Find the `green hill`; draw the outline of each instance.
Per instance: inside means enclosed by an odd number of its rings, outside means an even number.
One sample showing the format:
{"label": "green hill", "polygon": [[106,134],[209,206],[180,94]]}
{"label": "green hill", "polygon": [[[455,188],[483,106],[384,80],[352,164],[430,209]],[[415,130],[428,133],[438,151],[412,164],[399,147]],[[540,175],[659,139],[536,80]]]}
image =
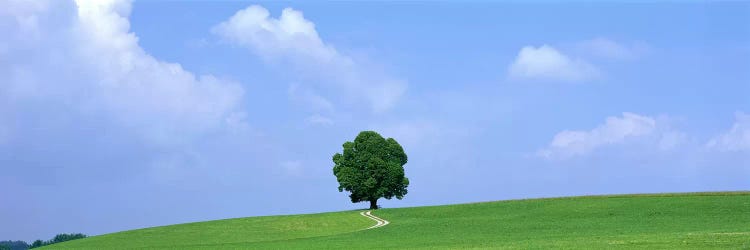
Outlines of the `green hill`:
{"label": "green hill", "polygon": [[439,206],[383,209],[371,213],[391,222],[381,228],[362,230],[376,223],[355,211],[285,216],[251,217],[165,226],[114,233],[52,245],[42,249],[118,249],[148,248],[187,249],[201,248],[210,249],[291,249],[331,248],[346,249],[398,248],[564,248],[573,249],[587,248],[708,249],[750,249],[750,192],[730,192],[726,193],[702,193],[596,196],[505,201]]}

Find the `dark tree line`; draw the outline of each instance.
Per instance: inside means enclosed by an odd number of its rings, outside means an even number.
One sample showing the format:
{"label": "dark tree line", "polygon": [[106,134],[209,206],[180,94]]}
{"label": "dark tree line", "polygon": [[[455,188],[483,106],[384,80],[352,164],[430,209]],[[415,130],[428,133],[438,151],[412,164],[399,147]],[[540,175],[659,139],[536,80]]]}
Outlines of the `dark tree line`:
{"label": "dark tree line", "polygon": [[45,241],[39,240],[34,241],[31,245],[23,241],[0,241],[0,250],[23,250],[40,247],[44,246],[63,242],[78,239],[86,238],[87,236],[80,233],[74,234],[60,234],[56,235],[53,239]]}
{"label": "dark tree line", "polygon": [[59,243],[72,240],[86,238],[87,236],[83,234],[79,233],[75,234],[60,234],[56,235],[53,239],[47,241],[37,240],[32,243],[30,247],[31,248],[35,248],[48,245]]}
{"label": "dark tree line", "polygon": [[24,250],[29,248],[29,244],[23,241],[0,241],[0,250]]}

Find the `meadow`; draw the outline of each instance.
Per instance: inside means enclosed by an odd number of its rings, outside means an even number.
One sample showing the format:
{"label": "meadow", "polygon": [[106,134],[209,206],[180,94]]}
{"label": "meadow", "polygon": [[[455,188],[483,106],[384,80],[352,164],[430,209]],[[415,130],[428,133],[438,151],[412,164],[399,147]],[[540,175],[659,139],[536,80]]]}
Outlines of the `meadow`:
{"label": "meadow", "polygon": [[182,224],[113,233],[48,246],[42,249],[310,249],[370,249],[374,248],[441,249],[471,248],[476,249],[582,249],[613,249],[750,249],[750,192],[727,192],[723,193],[698,193],[592,196],[501,201],[439,206],[379,209],[371,214],[389,221],[390,225],[363,231],[376,222],[360,215],[361,210],[317,214],[253,217]]}

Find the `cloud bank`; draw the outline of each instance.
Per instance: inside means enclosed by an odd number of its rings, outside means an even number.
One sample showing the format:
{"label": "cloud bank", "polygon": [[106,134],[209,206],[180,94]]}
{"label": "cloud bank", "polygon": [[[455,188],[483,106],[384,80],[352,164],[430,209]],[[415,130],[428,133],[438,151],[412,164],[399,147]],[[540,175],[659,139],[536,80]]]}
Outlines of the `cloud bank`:
{"label": "cloud bank", "polygon": [[[4,34],[11,34],[12,38],[2,41],[3,52],[0,69],[3,84],[0,93],[4,100],[11,100],[3,111],[2,116],[17,116],[25,109],[58,109],[88,117],[94,116],[120,124],[147,140],[157,143],[172,143],[174,138],[198,134],[222,127],[227,117],[243,110],[238,106],[243,96],[243,89],[239,84],[207,75],[198,76],[182,68],[179,64],[162,61],[148,54],[138,44],[138,37],[130,31],[129,15],[131,8],[130,1],[77,1],[73,4],[62,1],[11,1],[0,14]],[[9,130],[24,128],[16,127]]]}

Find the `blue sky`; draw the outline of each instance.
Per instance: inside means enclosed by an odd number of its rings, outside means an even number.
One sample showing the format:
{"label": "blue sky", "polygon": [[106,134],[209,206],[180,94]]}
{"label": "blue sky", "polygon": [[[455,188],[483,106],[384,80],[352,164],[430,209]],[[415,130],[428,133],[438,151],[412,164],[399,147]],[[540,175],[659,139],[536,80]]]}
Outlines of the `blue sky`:
{"label": "blue sky", "polygon": [[330,157],[361,130],[375,130],[402,143],[410,159],[405,172],[412,182],[405,200],[381,201],[384,207],[430,205],[518,198],[619,193],[750,190],[750,3],[612,3],[372,2],[256,2],[0,1],[0,196],[3,239],[46,239],[64,231],[96,234],[157,225],[235,217],[358,209],[367,204],[351,204],[346,194],[338,192]]}

